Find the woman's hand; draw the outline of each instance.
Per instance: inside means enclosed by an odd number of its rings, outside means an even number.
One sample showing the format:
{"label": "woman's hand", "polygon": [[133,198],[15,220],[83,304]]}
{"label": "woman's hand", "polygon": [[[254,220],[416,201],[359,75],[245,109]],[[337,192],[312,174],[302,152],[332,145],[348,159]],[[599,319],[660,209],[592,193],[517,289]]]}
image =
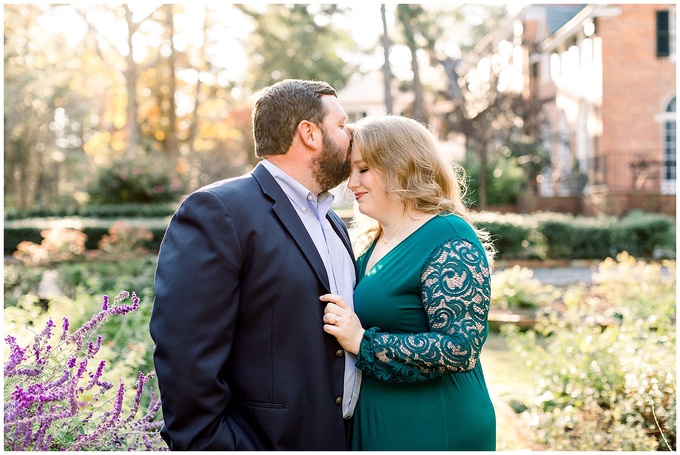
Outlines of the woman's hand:
{"label": "woman's hand", "polygon": [[323,321],[324,325],[323,327],[324,331],[336,337],[336,338],[344,350],[353,354],[358,354],[360,345],[364,330],[357,316],[348,306],[341,296],[333,294],[320,295],[320,300],[328,303],[324,311]]}

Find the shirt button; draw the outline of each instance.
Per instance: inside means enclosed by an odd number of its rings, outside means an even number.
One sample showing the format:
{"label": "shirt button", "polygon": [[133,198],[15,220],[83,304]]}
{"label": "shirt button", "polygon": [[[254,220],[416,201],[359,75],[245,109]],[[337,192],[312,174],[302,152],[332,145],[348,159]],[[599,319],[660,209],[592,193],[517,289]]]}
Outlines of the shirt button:
{"label": "shirt button", "polygon": [[342,397],[337,397],[335,401],[336,405],[341,405],[342,403]]}
{"label": "shirt button", "polygon": [[311,201],[313,198],[313,196],[312,195],[308,195],[307,198],[307,199]]}
{"label": "shirt button", "polygon": [[336,357],[343,357],[344,355],[344,350],[337,350],[336,353]]}

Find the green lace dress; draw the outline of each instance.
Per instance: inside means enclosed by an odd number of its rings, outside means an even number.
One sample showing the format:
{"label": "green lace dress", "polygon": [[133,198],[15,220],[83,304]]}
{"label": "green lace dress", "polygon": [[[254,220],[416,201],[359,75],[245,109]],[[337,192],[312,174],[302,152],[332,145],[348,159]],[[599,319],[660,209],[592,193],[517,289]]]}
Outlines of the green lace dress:
{"label": "green lace dress", "polygon": [[357,260],[361,278],[354,295],[355,309],[366,331],[357,358],[357,365],[363,372],[362,386],[349,437],[350,448],[354,450],[480,450],[491,451],[496,449],[495,412],[488,393],[479,356],[488,333],[487,319],[490,299],[490,272],[482,246],[470,225],[456,215],[447,214],[434,217],[389,252],[369,272],[364,269],[375,244]]}

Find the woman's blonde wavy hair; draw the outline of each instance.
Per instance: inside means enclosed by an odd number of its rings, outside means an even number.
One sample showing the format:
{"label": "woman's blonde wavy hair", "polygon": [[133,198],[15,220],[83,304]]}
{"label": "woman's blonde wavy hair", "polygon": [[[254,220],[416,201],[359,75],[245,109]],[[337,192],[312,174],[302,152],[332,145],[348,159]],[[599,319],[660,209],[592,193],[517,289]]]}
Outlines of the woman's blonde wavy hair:
{"label": "woman's blonde wavy hair", "polygon": [[[492,265],[495,251],[488,232],[475,226],[470,217],[470,213],[463,201],[466,189],[466,174],[464,169],[459,163],[448,163],[440,152],[437,139],[424,125],[412,119],[399,116],[388,115],[376,117],[366,117],[349,126],[353,133],[352,146],[358,148],[368,169],[377,170],[384,180],[384,189],[399,198],[404,204],[405,210],[415,209],[428,214],[438,214],[444,212],[456,214],[466,220],[476,232],[485,250],[490,267]],[[361,253],[383,232],[380,224],[357,212],[357,216],[352,221],[352,233],[356,240],[354,245]]]}

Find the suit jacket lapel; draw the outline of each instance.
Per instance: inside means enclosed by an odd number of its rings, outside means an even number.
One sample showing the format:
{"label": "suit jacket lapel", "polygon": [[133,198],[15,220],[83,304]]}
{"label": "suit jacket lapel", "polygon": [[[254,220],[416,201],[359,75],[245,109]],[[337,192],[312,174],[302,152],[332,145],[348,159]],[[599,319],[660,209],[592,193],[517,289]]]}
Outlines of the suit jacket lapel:
{"label": "suit jacket lapel", "polygon": [[330,293],[330,285],[326,269],[316,247],[290,201],[284,192],[264,166],[258,165],[251,173],[258,181],[264,193],[274,200],[272,208],[281,221],[284,226],[289,232],[304,254],[314,269],[319,279]]}

